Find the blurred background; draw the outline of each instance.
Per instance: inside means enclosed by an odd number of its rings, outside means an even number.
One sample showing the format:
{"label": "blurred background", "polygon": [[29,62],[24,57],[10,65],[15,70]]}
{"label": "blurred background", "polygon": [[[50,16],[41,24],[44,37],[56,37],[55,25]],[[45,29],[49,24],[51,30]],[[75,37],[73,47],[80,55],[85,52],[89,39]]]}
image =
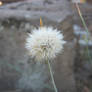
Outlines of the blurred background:
{"label": "blurred background", "polygon": [[28,32],[29,34],[33,28],[38,28],[40,25],[40,17],[42,18],[44,27],[45,26],[52,26],[57,29],[61,31],[64,35],[64,40],[68,41],[67,42],[64,46],[64,51],[62,54],[58,55],[56,59],[52,61],[56,61],[52,63],[51,63],[58,92],[91,92],[92,90],[92,0],[86,0],[84,3],[84,0],[78,0],[79,4],[72,0],[0,0],[0,92],[54,92],[53,87],[51,83],[50,76],[46,64],[41,64],[37,63],[29,56],[28,55],[27,51],[25,48],[25,44]]}

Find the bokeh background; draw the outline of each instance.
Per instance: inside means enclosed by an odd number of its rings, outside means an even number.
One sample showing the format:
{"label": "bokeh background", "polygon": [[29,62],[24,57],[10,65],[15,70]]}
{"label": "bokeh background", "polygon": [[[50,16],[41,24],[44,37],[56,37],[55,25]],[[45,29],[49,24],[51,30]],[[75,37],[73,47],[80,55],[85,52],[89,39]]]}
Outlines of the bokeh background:
{"label": "bokeh background", "polygon": [[92,90],[92,57],[92,20],[92,0],[88,0],[84,3],[80,3],[78,4],[88,29],[88,31],[86,31],[85,27],[84,27],[80,17],[75,3],[72,2],[72,0],[0,0],[0,92],[54,92],[53,87],[51,83],[50,77],[47,66],[45,63],[41,63],[34,61],[29,55],[28,57],[27,51],[25,48],[25,44],[28,32],[29,33],[31,33],[31,30],[36,27],[37,29],[40,25],[39,21],[41,16],[44,26],[52,26],[57,29],[61,31],[64,35],[64,40],[68,41],[67,42],[64,46],[64,50],[62,54],[59,54],[55,60],[51,63],[58,92],[91,92]]}

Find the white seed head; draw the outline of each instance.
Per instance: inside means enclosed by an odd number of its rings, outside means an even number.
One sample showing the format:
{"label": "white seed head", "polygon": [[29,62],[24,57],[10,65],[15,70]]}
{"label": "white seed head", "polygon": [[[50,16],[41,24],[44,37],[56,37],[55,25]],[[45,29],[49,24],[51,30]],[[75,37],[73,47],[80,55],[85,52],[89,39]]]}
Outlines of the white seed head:
{"label": "white seed head", "polygon": [[26,47],[29,52],[29,55],[32,55],[30,56],[36,59],[36,60],[41,61],[48,59],[52,59],[56,57],[56,55],[60,53],[61,51],[62,53],[63,48],[64,43],[65,45],[65,41],[62,39],[64,38],[62,34],[56,29],[51,28],[53,27],[39,27],[38,29],[34,29],[32,30],[32,34],[29,34],[28,38],[26,40]]}

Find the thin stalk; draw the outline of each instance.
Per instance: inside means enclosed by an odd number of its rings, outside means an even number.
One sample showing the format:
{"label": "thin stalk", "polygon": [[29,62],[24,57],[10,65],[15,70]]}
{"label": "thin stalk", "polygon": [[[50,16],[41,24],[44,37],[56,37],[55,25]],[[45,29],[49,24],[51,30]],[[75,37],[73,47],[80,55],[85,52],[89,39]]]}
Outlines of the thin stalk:
{"label": "thin stalk", "polygon": [[[84,27],[87,33],[87,36],[89,34],[89,30],[88,29],[85,21],[83,17],[80,9],[78,3],[76,3],[76,7],[81,20]],[[86,38],[85,40],[87,44],[87,48],[86,49],[88,54],[89,60],[91,59],[88,47],[88,39]]]}
{"label": "thin stalk", "polygon": [[54,79],[51,67],[49,60],[47,60],[48,67],[50,74],[52,82],[55,92],[58,92],[57,89]]}
{"label": "thin stalk", "polygon": [[83,17],[80,9],[78,3],[76,3],[76,7],[78,11],[78,13],[80,17],[84,27],[87,33],[89,32],[87,26]]}

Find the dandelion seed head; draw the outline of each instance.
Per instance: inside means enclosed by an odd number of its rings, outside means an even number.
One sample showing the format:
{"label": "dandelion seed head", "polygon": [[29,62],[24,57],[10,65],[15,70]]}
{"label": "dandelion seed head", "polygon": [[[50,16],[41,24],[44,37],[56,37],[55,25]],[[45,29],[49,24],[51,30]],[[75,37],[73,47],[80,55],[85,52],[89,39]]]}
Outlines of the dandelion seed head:
{"label": "dandelion seed head", "polygon": [[39,61],[42,61],[48,59],[52,59],[56,57],[56,55],[63,51],[63,46],[65,43],[66,42],[62,39],[64,38],[63,34],[59,33],[61,32],[56,29],[51,28],[53,27],[40,27],[37,29],[33,29],[31,34],[29,34],[27,39],[26,40],[26,47],[29,52],[29,55],[33,58],[34,58]]}

